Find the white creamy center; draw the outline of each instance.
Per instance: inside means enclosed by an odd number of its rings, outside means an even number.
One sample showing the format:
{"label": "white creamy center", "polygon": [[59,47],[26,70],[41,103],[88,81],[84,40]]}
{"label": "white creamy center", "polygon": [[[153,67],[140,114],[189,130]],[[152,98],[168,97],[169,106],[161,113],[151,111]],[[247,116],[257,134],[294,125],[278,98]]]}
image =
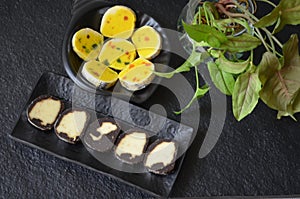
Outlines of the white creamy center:
{"label": "white creamy center", "polygon": [[97,141],[101,139],[103,135],[106,135],[116,130],[117,130],[117,126],[114,124],[110,122],[103,122],[99,128],[97,128],[97,132],[101,133],[100,134],[99,136],[95,136],[92,134],[90,134],[90,135],[94,141]]}
{"label": "white creamy center", "polygon": [[120,156],[123,154],[127,153],[132,155],[132,158],[142,155],[147,140],[146,139],[146,134],[144,133],[135,132],[130,134],[129,134],[124,137],[123,138],[118,145],[116,149],[116,154]]}
{"label": "white creamy center", "polygon": [[74,138],[80,135],[82,132],[84,128],[87,118],[87,116],[85,112],[83,111],[73,111],[75,112],[66,113],[68,114],[64,115],[57,128],[57,131],[62,133],[66,133],[70,138]]}
{"label": "white creamy center", "polygon": [[45,126],[49,124],[53,124],[54,123],[56,118],[59,113],[61,108],[61,104],[59,100],[47,99],[46,99],[36,103],[30,111],[29,116],[29,118],[33,119],[37,119],[40,120],[42,125]]}
{"label": "white creamy center", "polygon": [[158,163],[163,163],[164,166],[171,164],[174,158],[174,154],[176,150],[176,148],[174,142],[163,142],[159,144],[148,154],[145,165],[148,167],[150,167]]}

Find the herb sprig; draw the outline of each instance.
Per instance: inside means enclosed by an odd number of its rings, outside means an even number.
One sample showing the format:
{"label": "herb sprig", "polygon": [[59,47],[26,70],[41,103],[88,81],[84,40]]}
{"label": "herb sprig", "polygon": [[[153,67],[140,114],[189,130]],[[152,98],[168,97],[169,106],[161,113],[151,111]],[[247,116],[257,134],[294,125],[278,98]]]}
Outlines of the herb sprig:
{"label": "herb sprig", "polygon": [[[212,2],[208,1],[202,2],[195,14],[193,24],[188,24],[182,22],[184,29],[190,38],[193,39],[193,50],[190,56],[184,64],[172,72],[168,73],[156,73],[156,75],[169,78],[178,73],[190,71],[191,68],[195,68],[197,86],[194,96],[186,107],[175,113],[179,114],[189,108],[193,102],[204,95],[210,89],[206,86],[200,88],[197,70],[197,66],[202,62],[200,53],[196,51],[198,46],[204,47],[214,60],[207,64],[211,78],[216,87],[223,93],[232,97],[232,105],[235,118],[240,121],[252,112],[260,99],[271,108],[278,111],[278,120],[283,116],[289,116],[295,119],[294,114],[300,112],[300,59],[298,45],[299,42],[297,34],[291,35],[289,40],[284,45],[277,39],[275,34],[282,30],[285,25],[296,25],[300,24],[300,0],[281,0],[278,6],[268,0],[259,0],[274,6],[273,11],[259,20],[249,9],[248,4],[248,0],[220,0],[217,2]],[[262,45],[266,50],[258,67],[253,64],[254,58],[254,49]],[[250,56],[246,60],[241,58],[241,53],[250,52]],[[246,30],[243,34],[237,35],[237,32],[241,31],[241,27]],[[272,32],[267,27],[274,25]],[[278,47],[282,50],[277,51]],[[252,2],[256,5],[255,1]]]}

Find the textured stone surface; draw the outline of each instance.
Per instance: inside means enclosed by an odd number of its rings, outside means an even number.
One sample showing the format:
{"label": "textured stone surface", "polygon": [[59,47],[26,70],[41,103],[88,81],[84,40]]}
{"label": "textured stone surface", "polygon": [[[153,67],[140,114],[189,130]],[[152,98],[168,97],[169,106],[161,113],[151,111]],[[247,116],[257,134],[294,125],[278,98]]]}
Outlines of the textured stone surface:
{"label": "textured stone surface", "polygon": [[[63,35],[71,16],[71,0],[1,0],[0,5],[0,27],[1,55],[0,64],[2,71],[0,75],[1,91],[2,96],[0,100],[1,107],[0,160],[0,198],[7,198],[148,198],[152,196],[113,179],[59,159],[38,150],[10,140],[8,135],[12,130],[16,121],[36,82],[42,73],[46,71],[53,71],[65,74],[61,61],[61,47]],[[214,150],[204,159],[197,159],[198,151],[209,122],[209,107],[209,98],[205,97],[200,102],[202,112],[199,131],[197,137],[188,153],[181,172],[172,192],[171,197],[238,195],[283,195],[300,194],[300,124],[288,118],[276,121],[276,113],[260,102],[253,114],[238,124],[232,116],[230,101],[228,101],[228,115],[223,132]],[[173,0],[163,1],[151,0],[129,1],[113,0],[113,2],[123,2],[128,5],[152,16],[166,28],[176,28],[176,20],[181,10],[187,1]],[[152,99],[160,97],[162,102],[169,111],[174,109],[173,101],[169,99],[165,92],[162,96],[156,94],[164,89],[158,89]],[[278,35],[282,41],[286,41],[288,33],[300,31],[299,27],[288,27],[285,32]],[[268,8],[264,6],[259,9],[260,14],[266,13]],[[181,60],[174,59],[171,63],[175,66],[179,65]],[[192,81],[194,75],[190,74],[186,76]],[[152,104],[148,102],[142,105],[146,107]],[[178,118],[171,114],[174,119]]]}

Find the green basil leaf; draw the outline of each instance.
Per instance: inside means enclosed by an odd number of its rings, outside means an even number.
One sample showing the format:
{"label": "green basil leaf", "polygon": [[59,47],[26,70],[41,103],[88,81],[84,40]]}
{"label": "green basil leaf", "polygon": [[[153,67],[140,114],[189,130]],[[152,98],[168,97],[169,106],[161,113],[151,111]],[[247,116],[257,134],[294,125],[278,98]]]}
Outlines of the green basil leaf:
{"label": "green basil leaf", "polygon": [[298,93],[293,102],[293,107],[292,108],[294,113],[296,113],[300,112],[300,91],[298,91]]}
{"label": "green basil leaf", "polygon": [[218,48],[223,43],[227,41],[227,37],[223,33],[208,25],[203,24],[195,25],[189,25],[183,22],[182,22],[185,30],[191,39],[195,40],[197,42],[202,42],[202,41],[206,42],[212,47]]}
{"label": "green basil leaf", "polygon": [[242,52],[249,51],[253,49],[254,49],[261,44],[261,41],[257,38],[247,33],[245,33],[243,34],[235,37],[233,36],[227,36],[228,40],[222,44],[219,48],[223,50],[226,50],[232,52]]}
{"label": "green basil leaf", "polygon": [[299,42],[297,34],[294,34],[290,36],[290,38],[283,47],[283,50],[284,64],[288,66],[295,67],[300,67],[299,64],[300,63],[299,50],[298,42]]}
{"label": "green basil leaf", "polygon": [[277,25],[274,31],[276,33],[283,29],[284,26],[288,24],[291,25],[296,25],[300,24],[300,0],[281,0],[278,6],[280,10],[279,12],[280,14],[279,16],[280,22],[278,26]]}
{"label": "green basil leaf", "polygon": [[279,117],[283,116],[288,115],[292,116],[294,113],[299,112],[298,107],[298,97],[300,89],[300,61],[298,45],[298,39],[297,35],[292,35],[289,41],[284,45],[283,50],[284,57],[283,64],[282,68],[276,71],[273,75],[269,76],[262,89],[260,93],[261,99],[271,108],[279,111]]}
{"label": "green basil leaf", "polygon": [[262,58],[262,60],[258,66],[258,72],[261,83],[264,85],[268,79],[270,79],[277,71],[281,69],[281,64],[278,59],[274,54],[270,52],[265,52]]}
{"label": "green basil leaf", "polygon": [[191,55],[189,57],[183,64],[173,71],[171,72],[163,73],[155,71],[154,70],[154,74],[160,77],[168,78],[172,78],[175,74],[183,72],[187,72],[191,70],[189,69],[193,67],[196,65],[200,64],[201,60],[201,56],[202,54],[198,52],[194,51],[192,51]]}
{"label": "green basil leaf", "polygon": [[279,16],[279,11],[280,11],[279,7],[276,7],[272,12],[267,15],[263,17],[257,22],[254,25],[255,27],[260,28],[266,27],[276,24],[274,23],[278,20]]}
{"label": "green basil leaf", "polygon": [[258,77],[258,73],[254,73],[246,72],[238,77],[236,82],[232,96],[233,113],[234,113],[235,118],[239,121],[246,117],[248,115],[253,111],[257,104],[259,99],[259,93],[261,89],[261,83]]}
{"label": "green basil leaf", "polygon": [[239,62],[235,62],[228,60],[224,55],[220,55],[222,56],[218,59],[219,63],[218,65],[221,70],[228,73],[235,74],[239,74],[245,71],[249,65],[250,63],[250,58],[249,56],[248,60]]}
{"label": "green basil leaf", "polygon": [[276,33],[283,29],[284,26],[289,24],[290,25],[296,25],[300,24],[300,14],[299,16],[300,8],[300,0],[281,0],[278,6],[269,14],[262,18],[255,24],[254,25],[259,28],[271,26],[272,25],[277,21],[277,23],[274,30],[274,33]]}
{"label": "green basil leaf", "polygon": [[208,68],[210,75],[211,78],[216,87],[224,94],[228,95],[232,95],[234,87],[235,81],[235,80],[232,74],[227,73],[219,69],[215,62],[209,62],[208,64]]}

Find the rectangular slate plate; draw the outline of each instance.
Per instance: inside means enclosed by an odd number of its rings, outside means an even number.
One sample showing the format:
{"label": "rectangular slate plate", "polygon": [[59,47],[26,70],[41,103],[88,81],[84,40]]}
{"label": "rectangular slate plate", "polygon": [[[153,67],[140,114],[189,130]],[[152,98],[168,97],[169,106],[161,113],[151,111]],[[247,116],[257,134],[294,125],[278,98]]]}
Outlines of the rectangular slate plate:
{"label": "rectangular slate plate", "polygon": [[[128,103],[119,99],[113,97],[97,95],[83,91],[75,86],[71,80],[63,76],[52,73],[45,73],[41,77],[31,95],[18,120],[14,129],[10,135],[12,139],[51,154],[64,160],[75,163],[95,171],[117,179],[123,182],[134,186],[152,194],[165,197],[169,195],[178,174],[184,158],[184,152],[189,145],[193,132],[192,128],[178,123],[169,119]],[[128,128],[132,128],[136,127],[145,129],[149,132],[158,132],[150,140],[150,142],[160,138],[167,138],[176,140],[179,144],[178,152],[181,156],[177,159],[174,172],[166,176],[160,176],[146,172],[142,173],[130,173],[111,168],[97,160],[94,156],[94,152],[90,153],[81,142],[74,145],[66,143],[58,139],[53,130],[46,132],[41,131],[29,124],[26,117],[26,110],[31,101],[37,97],[46,94],[51,95],[59,98],[64,101],[68,108],[71,106],[77,108],[79,107],[87,109],[95,117],[112,116],[123,124]],[[127,168],[130,166],[120,162],[121,167]]]}

